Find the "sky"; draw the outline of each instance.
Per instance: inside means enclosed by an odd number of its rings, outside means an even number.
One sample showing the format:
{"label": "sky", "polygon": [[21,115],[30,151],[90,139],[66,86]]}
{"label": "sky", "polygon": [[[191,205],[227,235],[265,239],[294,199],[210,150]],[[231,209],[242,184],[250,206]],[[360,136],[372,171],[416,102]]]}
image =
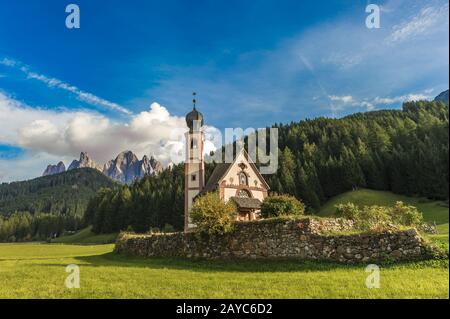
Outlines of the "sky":
{"label": "sky", "polygon": [[[236,0],[218,1],[142,1],[49,0],[44,2],[20,0],[0,0],[0,183],[39,177],[48,164],[55,164],[61,160],[67,165],[84,150],[102,164],[124,150],[132,150],[139,156],[152,155],[166,164],[170,161],[169,152],[180,147],[177,141],[180,129],[185,129],[184,115],[192,109],[192,92],[197,92],[197,107],[203,113],[209,129],[222,131],[226,128],[257,128],[322,116],[339,117],[356,112],[401,107],[403,101],[430,99],[449,87],[449,3],[442,0],[416,1],[412,0],[368,1],[339,0],[333,1]],[[66,28],[66,6],[72,2],[80,8],[80,29]],[[380,7],[380,28],[366,28],[366,6],[372,2]]]}

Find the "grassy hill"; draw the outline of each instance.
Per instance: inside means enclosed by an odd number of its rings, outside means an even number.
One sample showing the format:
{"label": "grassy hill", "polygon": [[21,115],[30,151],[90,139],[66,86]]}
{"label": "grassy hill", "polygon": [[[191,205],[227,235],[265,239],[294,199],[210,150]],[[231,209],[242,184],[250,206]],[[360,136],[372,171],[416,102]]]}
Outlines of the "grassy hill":
{"label": "grassy hill", "polygon": [[118,234],[117,233],[105,234],[96,234],[92,232],[92,228],[91,226],[81,230],[74,234],[70,235],[62,236],[51,241],[52,243],[73,244],[106,244],[115,242]]}
{"label": "grassy hill", "polygon": [[88,168],[84,168],[69,171],[55,175],[45,176],[26,181],[7,183],[0,184],[0,215],[7,215],[16,212],[28,212],[32,214],[38,212],[45,213],[83,215],[88,202],[99,189],[103,187],[113,187],[117,183],[96,170]]}

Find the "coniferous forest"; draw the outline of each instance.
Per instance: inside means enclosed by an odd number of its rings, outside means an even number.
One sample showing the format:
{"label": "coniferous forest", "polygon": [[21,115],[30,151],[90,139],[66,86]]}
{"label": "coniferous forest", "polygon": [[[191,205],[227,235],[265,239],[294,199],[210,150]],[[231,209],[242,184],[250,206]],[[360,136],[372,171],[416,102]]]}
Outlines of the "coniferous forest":
{"label": "coniferous forest", "polygon": [[69,171],[59,174],[46,176],[26,181],[0,184],[0,241],[44,240],[50,237],[59,235],[67,230],[76,230],[84,226],[83,217],[87,206],[89,202],[99,189],[107,187],[114,188],[117,183],[92,168],[84,168]]}
{"label": "coniferous forest", "polygon": [[[404,103],[402,110],[385,110],[354,114],[340,119],[324,118],[275,125],[279,130],[279,167],[276,174],[265,176],[273,193],[290,194],[304,201],[310,211],[316,210],[329,198],[349,190],[364,187],[380,190],[387,190],[400,194],[438,199],[448,199],[449,131],[449,105],[442,102],[417,101]],[[155,228],[181,229],[183,224],[183,207],[184,173],[183,164],[179,164],[157,176],[148,176],[130,186],[125,185],[119,188],[102,190],[89,203],[85,216],[85,222],[92,224],[94,231],[107,233],[127,229],[143,232]],[[214,168],[212,164],[206,166],[206,181]]]}

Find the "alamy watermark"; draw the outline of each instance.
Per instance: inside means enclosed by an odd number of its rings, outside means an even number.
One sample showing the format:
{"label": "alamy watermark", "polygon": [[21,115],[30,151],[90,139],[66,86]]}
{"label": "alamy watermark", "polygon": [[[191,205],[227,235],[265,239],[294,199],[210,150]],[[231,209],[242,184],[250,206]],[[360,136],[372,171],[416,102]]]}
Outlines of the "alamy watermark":
{"label": "alamy watermark", "polygon": [[76,4],[70,4],[66,6],[65,11],[66,13],[70,13],[68,14],[65,20],[65,24],[68,29],[79,29],[80,27],[80,9],[78,5]]}
{"label": "alamy watermark", "polygon": [[70,289],[76,288],[80,288],[80,269],[78,265],[74,264],[69,264],[71,265],[66,266],[65,271],[70,274],[66,277],[65,282],[66,287]]}
{"label": "alamy watermark", "polygon": [[380,288],[380,268],[378,265],[374,264],[370,264],[365,268],[365,272],[366,272],[370,274],[366,277],[365,283],[366,287],[370,289],[376,288]]}
{"label": "alamy watermark", "polygon": [[[246,149],[251,160],[259,165],[260,172],[267,175],[276,173],[278,166],[278,128],[261,128],[257,129],[251,128],[225,128],[224,134],[219,130],[206,127],[200,127],[201,123],[194,121],[193,130],[190,134],[190,141],[187,140],[186,130],[181,128],[173,130],[171,136],[171,143],[178,145],[180,147],[171,147],[169,152],[170,160],[174,163],[185,161],[191,163],[199,162],[199,158],[195,156],[186,156],[187,153],[192,151],[195,153],[198,149],[198,139],[202,138],[204,143],[203,158],[205,163],[233,163],[237,155],[241,152],[244,147],[244,139],[246,139],[247,148]],[[209,154],[208,150],[212,150],[212,154]]]}
{"label": "alamy watermark", "polygon": [[374,28],[378,29],[381,27],[380,22],[380,8],[378,5],[374,4],[370,4],[366,6],[365,12],[370,14],[366,17],[365,24],[368,29],[372,29]]}

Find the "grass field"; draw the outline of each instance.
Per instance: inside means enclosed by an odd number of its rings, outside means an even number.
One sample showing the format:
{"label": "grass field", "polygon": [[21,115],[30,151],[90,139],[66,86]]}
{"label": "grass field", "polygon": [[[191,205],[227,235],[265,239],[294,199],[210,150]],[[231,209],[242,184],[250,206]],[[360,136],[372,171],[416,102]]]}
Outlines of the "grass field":
{"label": "grass field", "polygon": [[[365,279],[367,275],[363,266],[346,266],[334,264],[292,261],[197,261],[177,259],[157,258],[146,259],[125,257],[111,253],[114,245],[10,244],[1,244],[0,249],[0,298],[448,298],[448,261],[433,261],[381,267],[381,287],[377,289],[365,288]],[[65,285],[66,272],[65,267],[70,264],[77,264],[80,268],[80,289],[68,289]]]}
{"label": "grass field", "polygon": [[[449,277],[448,260],[429,261],[391,265],[381,265],[381,288],[371,290],[364,285],[367,274],[363,265],[348,266],[337,264],[289,260],[265,261],[203,261],[163,258],[143,258],[122,256],[112,253],[114,245],[87,245],[87,243],[102,243],[115,238],[116,234],[94,235],[89,228],[76,234],[59,238],[64,244],[0,244],[0,298],[449,298]],[[428,221],[437,221],[441,238],[433,238],[448,243],[448,208],[439,203],[395,195],[391,193],[366,190],[360,190],[341,195],[327,203],[319,214],[324,216],[332,214],[336,203],[352,201],[358,204],[389,205],[401,200],[419,207]],[[80,289],[68,289],[65,285],[66,276],[65,267],[73,263],[80,267]]]}

